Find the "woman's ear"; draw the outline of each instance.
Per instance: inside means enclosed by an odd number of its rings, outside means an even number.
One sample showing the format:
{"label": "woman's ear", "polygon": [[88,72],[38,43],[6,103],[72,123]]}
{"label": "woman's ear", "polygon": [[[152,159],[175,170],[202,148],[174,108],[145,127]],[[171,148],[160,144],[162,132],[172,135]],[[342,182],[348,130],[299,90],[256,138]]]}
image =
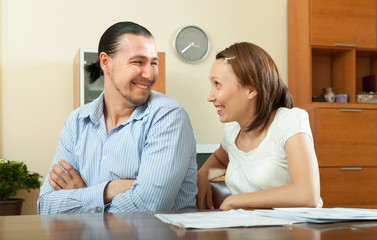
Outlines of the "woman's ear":
{"label": "woman's ear", "polygon": [[253,87],[249,87],[249,92],[248,97],[250,100],[254,98],[256,95],[257,97],[257,92],[255,88]]}
{"label": "woman's ear", "polygon": [[100,64],[102,69],[104,73],[109,73],[110,71],[110,59],[108,55],[104,52],[101,52],[99,56]]}

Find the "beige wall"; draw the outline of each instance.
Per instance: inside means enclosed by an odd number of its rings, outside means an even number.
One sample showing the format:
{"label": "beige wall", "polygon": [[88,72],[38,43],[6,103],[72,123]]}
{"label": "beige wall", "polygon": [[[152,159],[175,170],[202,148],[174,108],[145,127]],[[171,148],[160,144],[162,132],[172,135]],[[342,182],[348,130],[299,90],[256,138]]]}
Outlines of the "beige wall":
{"label": "beige wall", "polygon": [[[98,40],[105,29],[115,22],[129,20],[137,22],[147,27],[154,34],[159,50],[166,53],[167,94],[180,102],[189,113],[197,139],[198,144],[218,144],[224,126],[219,121],[214,108],[206,99],[209,88],[208,76],[215,54],[234,42],[249,41],[256,43],[268,51],[275,60],[285,81],[287,77],[287,31],[286,16],[287,0],[162,0],[158,1],[146,0],[142,1],[120,0],[68,0],[62,1],[40,0],[0,0],[1,12],[0,28],[1,32],[0,45],[0,156],[13,160],[24,161],[32,171],[36,171],[45,176],[50,165],[64,120],[73,109],[73,58],[79,48],[97,48]],[[187,25],[197,25],[207,32],[211,42],[210,54],[206,60],[197,64],[186,64],[179,60],[172,49],[172,41],[177,29]],[[21,192],[21,197],[26,199],[23,214],[35,214],[38,192]]]}
{"label": "beige wall", "polygon": [[[2,131],[2,95],[3,97],[2,88],[2,50],[2,33],[3,35],[2,28],[2,15],[0,15],[0,158],[2,157],[2,134],[3,136]],[[3,12],[2,9],[2,0],[0,0],[0,14]]]}

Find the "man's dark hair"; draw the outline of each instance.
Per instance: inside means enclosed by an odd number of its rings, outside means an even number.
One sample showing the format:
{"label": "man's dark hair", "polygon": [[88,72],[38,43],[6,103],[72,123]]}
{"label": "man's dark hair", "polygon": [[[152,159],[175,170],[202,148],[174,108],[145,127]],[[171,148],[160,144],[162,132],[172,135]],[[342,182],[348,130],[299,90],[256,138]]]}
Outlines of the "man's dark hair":
{"label": "man's dark hair", "polygon": [[[140,25],[133,22],[125,21],[127,22],[120,22],[116,23],[108,28],[103,34],[99,42],[98,51],[98,57],[102,51],[103,52],[112,57],[118,50],[120,40],[120,36],[124,34],[128,33],[136,35],[141,35],[148,38],[153,38],[153,35],[144,27]],[[85,67],[85,69],[89,76],[89,82],[92,83],[96,81],[103,73],[101,68],[99,58],[96,62],[89,65]]]}

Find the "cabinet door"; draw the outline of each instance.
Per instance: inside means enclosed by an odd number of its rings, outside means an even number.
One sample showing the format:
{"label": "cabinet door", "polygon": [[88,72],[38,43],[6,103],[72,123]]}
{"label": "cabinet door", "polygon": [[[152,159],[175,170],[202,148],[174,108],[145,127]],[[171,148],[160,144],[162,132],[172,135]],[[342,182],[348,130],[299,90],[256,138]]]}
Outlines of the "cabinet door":
{"label": "cabinet door", "polygon": [[377,168],[335,168],[323,167],[325,168],[320,168],[321,196],[324,202],[324,207],[363,205],[377,205]]}
{"label": "cabinet door", "polygon": [[377,30],[376,17],[376,0],[364,0],[360,1],[354,0],[311,0],[311,41],[312,45],[329,46],[333,46],[337,44],[350,44],[362,48],[377,48],[376,39]]}
{"label": "cabinet door", "polygon": [[334,109],[318,108],[316,111],[315,123],[316,139],[315,144],[318,161],[320,166],[377,166],[377,110],[369,109]]}

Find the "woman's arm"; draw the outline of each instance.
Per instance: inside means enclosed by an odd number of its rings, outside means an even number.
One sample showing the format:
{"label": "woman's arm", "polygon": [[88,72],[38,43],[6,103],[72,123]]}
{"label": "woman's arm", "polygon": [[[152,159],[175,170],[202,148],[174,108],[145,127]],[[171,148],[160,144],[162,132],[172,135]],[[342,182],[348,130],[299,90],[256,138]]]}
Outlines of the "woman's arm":
{"label": "woman's arm", "polygon": [[299,133],[287,139],[285,146],[288,162],[288,169],[291,179],[291,183],[289,184],[261,191],[232,195],[225,199],[220,209],[254,208],[292,207],[316,207],[320,198],[320,188],[318,164],[317,161],[312,140],[307,134]]}
{"label": "woman's arm", "polygon": [[197,179],[198,193],[196,197],[198,209],[203,209],[203,203],[205,199],[207,208],[213,208],[212,199],[212,193],[209,181],[213,179],[224,175],[226,171],[227,166],[229,162],[228,155],[221,145],[206,161],[201,168],[197,171]]}

